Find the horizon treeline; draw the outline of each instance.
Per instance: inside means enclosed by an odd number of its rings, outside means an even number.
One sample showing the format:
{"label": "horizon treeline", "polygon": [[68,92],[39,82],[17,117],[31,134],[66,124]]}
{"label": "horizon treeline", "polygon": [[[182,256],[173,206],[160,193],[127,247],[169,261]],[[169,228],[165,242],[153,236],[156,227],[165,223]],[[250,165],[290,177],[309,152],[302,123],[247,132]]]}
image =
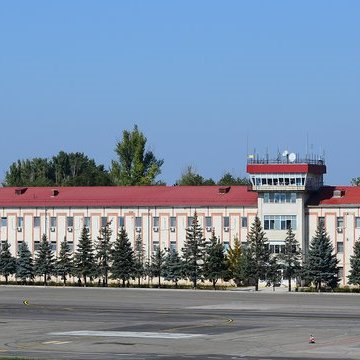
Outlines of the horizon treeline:
{"label": "horizon treeline", "polygon": [[[164,181],[158,179],[165,160],[157,158],[152,151],[146,149],[147,139],[135,124],[132,131],[124,130],[122,134],[122,139],[115,144],[116,159],[111,161],[111,167],[107,170],[103,164],[99,165],[82,152],[68,152],[61,151],[56,155],[50,158],[34,158],[14,161],[6,172],[2,187],[14,186],[108,186],[119,185],[123,186],[142,185],[167,185]],[[236,177],[227,171],[217,182],[211,178],[207,179],[200,175],[192,166],[188,166],[181,175],[174,185],[184,186],[189,185],[195,186],[200,185],[220,185],[224,186],[235,185],[251,185],[247,177]]]}

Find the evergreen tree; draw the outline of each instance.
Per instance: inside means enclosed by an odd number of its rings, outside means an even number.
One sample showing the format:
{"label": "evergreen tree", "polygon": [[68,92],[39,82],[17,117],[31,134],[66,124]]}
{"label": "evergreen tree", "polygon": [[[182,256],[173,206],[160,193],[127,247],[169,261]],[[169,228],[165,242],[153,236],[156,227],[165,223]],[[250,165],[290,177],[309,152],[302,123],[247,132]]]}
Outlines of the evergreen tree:
{"label": "evergreen tree", "polygon": [[184,264],[184,272],[186,277],[192,281],[194,287],[196,290],[197,281],[202,278],[203,274],[205,251],[205,240],[203,236],[203,232],[198,222],[197,214],[195,211],[193,219],[192,226],[186,230],[186,240],[182,249]]}
{"label": "evergreen tree", "polygon": [[110,227],[112,222],[107,222],[105,226],[100,229],[100,233],[97,239],[96,249],[96,253],[95,257],[97,261],[97,267],[99,274],[102,279],[103,286],[108,287],[108,276],[111,265],[110,264],[111,255],[112,247],[111,239],[112,231]]}
{"label": "evergreen tree", "polygon": [[210,244],[206,248],[206,253],[204,267],[204,274],[205,278],[212,282],[214,290],[216,290],[216,284],[219,279],[224,279],[227,273],[226,258],[225,260],[224,246],[215,235],[214,230],[210,239]]}
{"label": "evergreen tree", "polygon": [[231,245],[227,254],[227,265],[229,273],[229,277],[235,282],[236,286],[240,286],[244,281],[244,267],[243,269],[244,261],[243,251],[241,245],[241,244],[238,238],[234,238],[233,248]]}
{"label": "evergreen tree", "polygon": [[171,281],[175,283],[175,284],[176,289],[178,285],[178,281],[182,278],[183,272],[183,264],[181,259],[178,253],[175,249],[169,249],[165,257],[163,272],[163,276],[166,281]]}
{"label": "evergreen tree", "polygon": [[5,278],[5,283],[8,284],[8,276],[16,273],[16,259],[11,255],[9,242],[7,240],[2,244],[0,254],[0,274],[4,276]]}
{"label": "evergreen tree", "polygon": [[94,254],[94,250],[92,241],[90,237],[88,228],[84,226],[82,230],[77,249],[75,255],[74,264],[74,268],[78,276],[84,280],[84,286],[86,287],[87,283],[87,279],[89,276],[90,280],[96,275],[95,259]]}
{"label": "evergreen tree", "polygon": [[60,250],[56,265],[56,271],[61,277],[63,281],[64,285],[66,285],[67,276],[72,274],[73,272],[73,262],[71,250],[68,242],[67,241],[66,237],[64,237],[64,241],[60,243]]}
{"label": "evergreen tree", "polygon": [[151,258],[151,269],[152,277],[158,277],[158,286],[160,289],[161,285],[161,276],[163,276],[164,265],[165,259],[165,255],[164,251],[160,249],[159,245],[156,250],[154,255]]}
{"label": "evergreen tree", "polygon": [[282,267],[283,268],[288,279],[288,291],[291,292],[291,280],[300,273],[301,267],[302,252],[301,251],[299,242],[296,239],[291,227],[289,227],[285,241],[285,246],[284,253],[278,255],[278,258],[281,263]]}
{"label": "evergreen tree", "polygon": [[138,282],[139,287],[141,283],[141,279],[145,274],[145,264],[144,266],[145,258],[144,249],[141,234],[139,234],[136,239],[135,241],[134,252],[134,262],[135,260],[134,269],[134,276],[138,281]]}
{"label": "evergreen tree", "polygon": [[353,252],[354,252],[352,256],[350,256],[350,267],[351,265],[350,273],[348,276],[348,283],[351,284],[356,285],[360,285],[360,238],[359,240],[355,242]]}
{"label": "evergreen tree", "polygon": [[28,245],[24,241],[19,244],[18,252],[18,256],[16,264],[16,276],[22,280],[23,284],[26,284],[27,280],[33,280],[34,278],[34,269],[33,260]]}
{"label": "evergreen tree", "polygon": [[249,246],[248,246],[243,249],[241,264],[241,269],[243,277],[243,284],[248,286],[252,285],[255,285],[256,281],[256,280],[253,273],[253,259],[252,252]]}
{"label": "evergreen tree", "polygon": [[119,232],[116,239],[112,253],[111,260],[112,260],[111,273],[111,277],[120,281],[122,281],[122,286],[125,287],[125,282],[130,279],[134,271],[134,256],[132,247],[125,229],[123,227]]}
{"label": "evergreen tree", "polygon": [[329,237],[322,222],[319,222],[317,229],[314,236],[311,241],[304,267],[304,277],[315,284],[317,290],[321,291],[321,285],[324,283],[333,288],[337,286],[338,280],[338,261]]}
{"label": "evergreen tree", "polygon": [[34,264],[35,274],[44,277],[44,285],[47,286],[47,281],[50,277],[50,276],[54,274],[55,269],[54,265],[55,261],[53,253],[51,250],[51,246],[45,234],[43,234],[39,249],[36,255]]}
{"label": "evergreen tree", "polygon": [[152,185],[156,184],[155,179],[161,172],[161,167],[163,164],[163,160],[158,160],[151,151],[145,151],[145,147],[147,140],[143,133],[142,133],[135,124],[133,131],[130,132],[124,129],[122,140],[117,143],[115,151],[118,156],[118,161],[112,161],[111,174],[113,180],[116,185]]}
{"label": "evergreen tree", "polygon": [[268,285],[273,284],[273,289],[275,292],[275,286],[281,282],[282,275],[281,272],[281,266],[278,261],[277,257],[274,256],[269,259],[269,263],[267,269],[266,278],[268,281]]}
{"label": "evergreen tree", "polygon": [[270,255],[269,244],[261,225],[260,219],[256,215],[254,222],[251,227],[250,231],[248,235],[248,240],[252,263],[251,264],[253,277],[255,281],[255,291],[258,291],[258,286],[260,278],[264,278],[268,270]]}

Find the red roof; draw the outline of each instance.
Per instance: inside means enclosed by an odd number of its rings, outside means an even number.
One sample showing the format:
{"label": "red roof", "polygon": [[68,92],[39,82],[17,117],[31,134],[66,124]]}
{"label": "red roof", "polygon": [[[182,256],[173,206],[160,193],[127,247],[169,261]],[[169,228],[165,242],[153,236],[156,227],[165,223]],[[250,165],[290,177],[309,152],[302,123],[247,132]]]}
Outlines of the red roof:
{"label": "red roof", "polygon": [[282,163],[280,164],[247,164],[247,171],[249,174],[266,173],[308,173],[321,175],[326,173],[326,165],[310,164],[287,164]]}
{"label": "red roof", "polygon": [[[308,201],[307,205],[319,206],[323,206],[360,205],[360,186],[324,186],[317,192],[312,195]],[[334,196],[334,191],[338,191],[337,195]]]}
{"label": "red roof", "polygon": [[108,187],[33,187],[24,188],[6,187],[0,188],[0,207],[83,207],[87,206],[92,207],[105,207],[164,206],[168,207],[195,206],[244,206],[257,207],[257,193],[252,191],[248,186],[231,186],[224,191],[224,187],[214,186],[110,186]]}

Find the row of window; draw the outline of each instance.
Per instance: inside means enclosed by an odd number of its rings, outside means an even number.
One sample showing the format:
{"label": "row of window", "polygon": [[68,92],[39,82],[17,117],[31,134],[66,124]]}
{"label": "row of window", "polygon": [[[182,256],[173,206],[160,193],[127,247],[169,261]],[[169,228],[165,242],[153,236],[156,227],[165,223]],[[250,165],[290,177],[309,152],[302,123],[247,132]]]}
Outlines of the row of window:
{"label": "row of window", "polygon": [[[336,218],[336,227],[339,228],[343,228],[344,226],[344,217],[341,216]],[[355,228],[360,228],[360,217],[356,217],[354,218],[355,224]],[[324,226],[325,224],[325,217],[318,217],[318,222],[323,224]]]}
{"label": "row of window", "polygon": [[264,216],[264,230],[286,230],[290,228],[290,227],[294,230],[296,230],[296,216],[294,215],[266,215],[268,216]]}
{"label": "row of window", "polygon": [[[211,216],[205,216],[205,227],[212,228],[213,224]],[[230,228],[230,217],[226,215],[223,219],[223,224],[224,228]],[[39,215],[38,216],[33,217],[33,227],[40,227],[41,223]],[[72,228],[74,224],[74,217],[66,217],[66,226]],[[142,228],[142,217],[135,217],[135,228]],[[54,229],[57,225],[57,217],[50,217],[50,227]],[[17,217],[17,227],[22,228],[24,223],[24,217]],[[118,226],[122,228],[125,224],[125,220],[123,216],[119,216],[118,219]],[[170,228],[176,228],[176,217],[170,217]],[[153,217],[152,219],[153,227],[159,227],[159,217]],[[241,227],[247,227],[248,225],[247,217],[241,217]],[[84,226],[89,228],[91,219],[88,217],[84,217]],[[187,219],[187,226],[189,227],[193,225],[194,217],[190,216]],[[7,217],[1,217],[1,226],[6,228],[7,224]],[[105,227],[108,221],[108,217],[101,217],[101,226]]]}
{"label": "row of window", "polygon": [[301,174],[281,174],[277,175],[271,174],[261,174],[263,175],[252,176],[251,179],[253,185],[256,186],[264,185],[273,186],[305,186],[306,176]]}
{"label": "row of window", "polygon": [[296,193],[292,192],[290,193],[280,192],[277,192],[273,193],[264,193],[264,202],[267,203],[295,203],[296,201]]}

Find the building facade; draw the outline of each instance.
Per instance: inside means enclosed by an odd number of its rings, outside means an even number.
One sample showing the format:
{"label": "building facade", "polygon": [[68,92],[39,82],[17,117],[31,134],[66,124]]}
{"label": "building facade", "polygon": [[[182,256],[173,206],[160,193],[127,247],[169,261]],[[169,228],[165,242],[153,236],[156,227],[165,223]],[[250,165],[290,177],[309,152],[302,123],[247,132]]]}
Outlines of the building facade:
{"label": "building facade", "polygon": [[210,237],[213,230],[227,248],[233,244],[235,237],[245,244],[247,240],[247,235],[255,216],[259,216],[273,253],[279,253],[283,251],[287,228],[291,226],[305,254],[319,221],[323,221],[338,257],[342,284],[345,285],[350,268],[350,257],[353,253],[353,246],[360,236],[360,187],[352,186],[323,186],[323,176],[326,172],[326,167],[323,159],[298,159],[294,156],[286,156],[279,160],[257,159],[249,159],[247,168],[252,186],[157,186],[109,187],[27,187],[18,188],[8,187],[0,188],[0,203],[1,211],[0,242],[9,241],[13,255],[17,254],[19,243],[26,241],[31,251],[35,253],[40,243],[42,235],[46,234],[54,252],[58,254],[61,242],[66,238],[75,252],[83,226],[87,227],[93,240],[97,238],[99,231],[107,222],[111,222],[112,236],[114,241],[119,228],[125,227],[133,246],[138,235],[142,238],[146,257],[150,258],[157,248],[174,248],[180,252],[186,237],[186,229],[191,223],[196,210],[205,238]]}

